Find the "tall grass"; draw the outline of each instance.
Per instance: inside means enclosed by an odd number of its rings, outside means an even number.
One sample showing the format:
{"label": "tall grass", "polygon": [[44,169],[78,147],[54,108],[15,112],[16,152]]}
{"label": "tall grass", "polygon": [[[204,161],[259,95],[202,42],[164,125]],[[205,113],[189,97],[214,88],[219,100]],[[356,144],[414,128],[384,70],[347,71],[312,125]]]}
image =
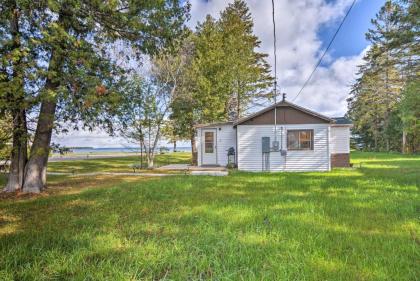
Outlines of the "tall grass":
{"label": "tall grass", "polygon": [[[270,174],[234,172],[229,177],[202,177],[184,176],[150,179],[117,178],[74,182],[62,190],[31,198],[0,200],[0,280],[418,280],[420,255],[419,190],[420,157],[367,153],[353,153],[354,169],[337,169],[328,173],[274,173]],[[71,180],[65,177],[52,178],[52,187]]]}

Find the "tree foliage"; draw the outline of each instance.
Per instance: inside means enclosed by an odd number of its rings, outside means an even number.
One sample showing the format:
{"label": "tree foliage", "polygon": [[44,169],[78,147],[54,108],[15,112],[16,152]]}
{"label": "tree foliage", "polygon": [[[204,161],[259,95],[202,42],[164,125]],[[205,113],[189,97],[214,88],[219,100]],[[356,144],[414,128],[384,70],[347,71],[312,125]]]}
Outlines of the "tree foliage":
{"label": "tree foliage", "polygon": [[372,44],[364,58],[365,62],[359,69],[360,77],[353,86],[350,97],[348,116],[354,121],[354,133],[356,133],[366,149],[388,151],[418,151],[418,135],[415,122],[411,119],[419,114],[414,111],[419,109],[418,99],[413,98],[413,93],[419,93],[418,83],[420,50],[418,46],[419,34],[419,8],[418,1],[399,1],[395,0],[386,2],[372,21],[373,27],[365,36]]}
{"label": "tree foliage", "polygon": [[249,105],[255,102],[272,98],[270,87],[273,80],[270,74],[270,68],[265,59],[267,55],[257,51],[260,42],[253,32],[253,20],[245,1],[236,0],[222,11],[218,20],[208,15],[203,22],[198,24],[195,29],[180,46],[174,56],[182,57],[185,62],[183,70],[183,83],[177,88],[177,97],[172,104],[171,118],[175,126],[174,130],[180,139],[191,139],[193,154],[195,150],[194,124],[207,123],[218,121],[233,120],[240,117],[246,113]]}
{"label": "tree foliage", "polygon": [[197,104],[195,120],[201,123],[236,119],[246,113],[247,108],[251,102],[261,98],[270,98],[269,88],[272,82],[270,74],[270,68],[265,59],[268,55],[257,52],[260,42],[253,32],[253,22],[249,9],[244,1],[236,0],[221,12],[220,19],[216,21],[212,16],[207,16],[205,21],[197,26],[193,39],[195,50],[191,68],[195,83],[193,84],[192,93]]}
{"label": "tree foliage", "polygon": [[11,135],[12,129],[12,121],[10,117],[6,115],[3,115],[3,117],[0,117],[0,163],[2,160],[9,159],[10,157],[11,144],[12,138],[12,133]]}
{"label": "tree foliage", "polygon": [[[112,51],[114,46],[130,47],[131,53],[126,53],[127,59],[137,59],[144,54],[154,54],[171,43],[184,30],[184,23],[188,16],[189,5],[177,0],[157,1],[148,0],[90,1],[83,0],[47,1],[36,1],[36,5],[27,0],[7,1],[1,6],[0,27],[1,36],[7,40],[1,42],[2,51],[0,61],[0,112],[9,112],[15,121],[13,146],[19,148],[12,151],[27,151],[20,148],[26,145],[24,141],[17,141],[25,136],[27,116],[28,111],[32,110],[31,117],[36,121],[36,129],[27,165],[19,166],[19,174],[24,167],[24,178],[10,190],[23,186],[23,190],[37,192],[45,186],[46,171],[52,131],[64,124],[77,128],[81,124],[90,128],[100,125],[112,129],[111,117],[116,113],[116,104],[122,95],[120,86],[126,73],[116,62],[116,55]],[[18,155],[12,158],[12,164],[17,161]]]}
{"label": "tree foliage", "polygon": [[138,146],[145,152],[149,169],[154,167],[154,158],[157,146],[162,134],[162,130],[169,113],[171,99],[173,92],[172,90],[174,86],[172,83],[164,84],[150,78],[142,78],[136,75],[128,80],[124,89],[126,93],[120,107],[117,122],[120,126],[120,134],[132,143]]}
{"label": "tree foliage", "polygon": [[420,150],[420,91],[419,93],[420,86],[420,82],[417,78],[417,80],[410,82],[405,88],[402,95],[402,99],[398,109],[404,131],[404,137],[407,138],[406,142],[408,144],[405,152],[410,151],[415,152]]}

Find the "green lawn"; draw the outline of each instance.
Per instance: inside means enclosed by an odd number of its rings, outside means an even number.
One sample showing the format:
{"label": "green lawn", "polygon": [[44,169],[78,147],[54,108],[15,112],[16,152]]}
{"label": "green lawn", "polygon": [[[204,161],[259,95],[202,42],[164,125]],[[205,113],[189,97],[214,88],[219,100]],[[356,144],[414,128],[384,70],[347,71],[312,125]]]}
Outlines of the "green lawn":
{"label": "green lawn", "polygon": [[104,177],[100,178],[50,177],[50,192],[30,198],[25,196],[0,200],[0,280],[247,280],[420,280],[420,202],[419,198],[420,170],[420,157],[394,154],[352,153],[352,160],[356,169],[337,169],[328,173],[274,173],[270,174],[234,172],[229,177],[211,177],[179,176],[163,178]]}
{"label": "green lawn", "polygon": [[[69,161],[53,162],[49,163],[48,170],[50,172],[63,172],[80,173],[103,172],[134,172],[130,166],[131,164],[140,164],[140,160],[138,156],[123,156],[121,157],[77,160]],[[191,153],[185,152],[178,152],[176,153],[160,154],[155,157],[155,166],[157,167],[169,164],[186,163],[190,163]],[[144,159],[143,165],[146,165],[146,159]]]}

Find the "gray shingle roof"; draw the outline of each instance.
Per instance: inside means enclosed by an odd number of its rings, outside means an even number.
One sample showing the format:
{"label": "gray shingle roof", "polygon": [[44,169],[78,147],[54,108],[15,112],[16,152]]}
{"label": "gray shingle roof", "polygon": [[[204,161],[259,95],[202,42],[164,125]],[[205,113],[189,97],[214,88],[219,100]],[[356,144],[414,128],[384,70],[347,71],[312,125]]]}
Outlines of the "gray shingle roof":
{"label": "gray shingle roof", "polygon": [[344,117],[333,117],[335,118],[331,118],[335,121],[335,124],[345,125],[350,124],[352,124],[351,120],[348,119]]}

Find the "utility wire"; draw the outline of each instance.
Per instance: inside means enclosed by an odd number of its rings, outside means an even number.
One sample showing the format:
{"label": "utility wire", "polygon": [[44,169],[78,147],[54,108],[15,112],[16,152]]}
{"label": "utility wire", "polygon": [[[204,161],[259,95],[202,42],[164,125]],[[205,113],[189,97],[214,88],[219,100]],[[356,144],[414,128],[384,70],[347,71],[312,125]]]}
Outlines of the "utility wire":
{"label": "utility wire", "polygon": [[328,51],[335,39],[340,30],[353,7],[356,1],[357,0],[353,0],[353,1],[346,14],[344,17],[335,33],[331,39],[327,47],[320,58],[315,67],[305,82],[302,87],[297,94],[293,99],[294,102],[300,94],[301,94],[303,90],[307,85],[317,69],[321,63],[324,57]]}
{"label": "utility wire", "polygon": [[276,43],[276,34],[275,15],[275,11],[274,0],[272,0],[272,16],[273,26],[274,56],[274,140],[276,143],[277,139],[277,105],[276,107],[277,99],[277,62]]}
{"label": "utility wire", "polygon": [[276,40],[277,42],[276,35],[276,30],[275,15],[275,11],[274,0],[272,0],[272,15],[273,29],[274,47],[274,101],[276,104],[277,98],[277,56]]}
{"label": "utility wire", "polygon": [[[275,11],[274,0],[272,0],[272,18],[273,28],[273,32],[274,56],[274,100],[274,104],[277,103],[277,53],[276,40],[277,42],[276,35],[276,30],[275,15]],[[265,105],[261,104],[255,103],[247,108],[246,111],[256,107],[258,106],[261,107]]]}

